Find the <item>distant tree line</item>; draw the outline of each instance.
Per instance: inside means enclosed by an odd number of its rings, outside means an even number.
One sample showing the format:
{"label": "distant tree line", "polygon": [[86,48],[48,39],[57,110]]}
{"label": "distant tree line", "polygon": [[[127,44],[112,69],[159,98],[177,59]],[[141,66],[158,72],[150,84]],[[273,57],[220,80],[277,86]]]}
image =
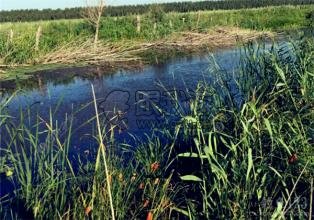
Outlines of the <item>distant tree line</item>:
{"label": "distant tree line", "polygon": [[[187,2],[182,2],[166,3],[160,4],[164,11],[165,12],[186,12],[193,11],[206,10],[225,9],[223,10],[234,9],[250,8],[270,6],[287,5],[299,5],[314,4],[314,0],[220,0],[218,1],[209,1]],[[83,9],[81,6],[76,8],[56,9],[49,9],[39,10],[35,9],[29,10],[22,10],[0,11],[0,22],[34,21],[39,20],[46,20],[69,19],[81,18]],[[108,6],[105,10],[103,16],[123,16],[133,14],[142,14],[146,13],[150,10],[151,4],[144,5],[115,6]]]}

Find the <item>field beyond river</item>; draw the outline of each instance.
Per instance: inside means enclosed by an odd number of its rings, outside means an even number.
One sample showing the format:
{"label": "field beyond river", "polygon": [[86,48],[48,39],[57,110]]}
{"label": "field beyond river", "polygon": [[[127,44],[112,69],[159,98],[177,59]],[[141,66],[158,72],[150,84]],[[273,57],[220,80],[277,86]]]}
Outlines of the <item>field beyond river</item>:
{"label": "field beyond river", "polygon": [[158,9],[142,15],[133,15],[118,17],[102,17],[99,33],[99,40],[96,47],[93,43],[93,28],[85,19],[65,20],[10,23],[2,23],[0,27],[0,80],[22,79],[30,76],[24,73],[40,69],[45,69],[68,65],[83,66],[92,64],[122,68],[142,65],[146,63],[159,63],[171,57],[194,52],[209,51],[214,49],[228,47],[243,43],[262,36],[273,37],[279,32],[307,27],[311,24],[306,18],[307,14],[314,10],[314,5],[304,6],[281,6],[252,9],[206,11],[179,13],[174,12],[166,13]]}

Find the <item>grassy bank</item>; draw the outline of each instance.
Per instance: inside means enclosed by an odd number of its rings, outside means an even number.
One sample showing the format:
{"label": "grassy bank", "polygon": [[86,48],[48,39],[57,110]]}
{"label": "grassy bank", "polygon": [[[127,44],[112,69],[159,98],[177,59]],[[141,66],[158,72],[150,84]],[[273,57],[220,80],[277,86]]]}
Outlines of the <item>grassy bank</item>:
{"label": "grassy bank", "polygon": [[185,32],[175,33],[168,37],[153,41],[125,40],[118,43],[102,42],[97,43],[97,48],[91,40],[81,41],[77,40],[66,44],[40,57],[36,58],[36,62],[27,64],[12,64],[4,67],[2,75],[0,75],[0,80],[25,79],[31,76],[28,72],[34,72],[37,70],[43,70],[49,68],[58,68],[58,67],[91,65],[110,66],[110,69],[118,69],[127,67],[127,69],[141,67],[145,64],[156,63],[162,62],[173,57],[186,54],[198,53],[204,51],[226,48],[261,37],[272,37],[273,35],[268,32],[261,32],[243,29],[228,27],[211,29],[206,33]]}
{"label": "grassy bank", "polygon": [[[313,201],[314,158],[312,152],[314,141],[314,67],[313,58],[314,44],[313,39],[303,40],[282,46],[275,46],[269,51],[263,51],[264,45],[248,45],[242,54],[242,63],[233,78],[218,67],[212,68],[210,74],[217,74],[219,80],[210,85],[200,82],[195,92],[186,104],[188,109],[182,109],[176,97],[171,97],[180,117],[174,128],[166,128],[133,145],[121,145],[115,141],[116,128],[99,126],[107,124],[99,114],[101,123],[96,123],[97,114],[91,120],[95,122],[95,132],[90,131],[90,135],[99,143],[99,148],[90,148],[84,152],[78,153],[71,147],[71,137],[76,130],[71,126],[76,114],[68,115],[63,123],[53,120],[53,109],[49,119],[44,120],[39,116],[36,124],[27,125],[27,115],[21,114],[21,122],[14,123],[6,114],[6,101],[0,105],[0,124],[2,131],[8,134],[2,139],[0,168],[2,181],[11,184],[11,197],[5,196],[1,198],[1,206],[2,216],[9,218],[21,215],[25,218],[54,218],[77,219],[87,218],[144,219],[175,219],[250,218],[254,217],[278,219],[283,218],[309,218]],[[230,87],[231,80],[236,80],[236,89]]]}
{"label": "grassy bank", "polygon": [[[98,46],[99,51],[93,51],[92,46],[89,42],[93,35],[93,28],[83,20],[67,20],[13,23],[2,23],[0,29],[0,65],[16,66],[25,65],[60,63],[73,63],[89,63],[93,61],[98,63],[105,62],[142,59],[146,55],[145,51],[149,51],[153,45],[155,49],[166,39],[172,39],[173,44],[177,38],[182,38],[182,33],[200,33],[206,35],[213,34],[213,30],[217,30],[217,26],[223,29],[230,27],[255,31],[278,31],[301,28],[308,25],[308,21],[305,19],[307,14],[314,9],[312,4],[307,6],[288,6],[272,7],[253,9],[207,11],[186,13],[170,13],[154,12],[147,14],[141,16],[140,31],[137,31],[137,16],[113,17],[107,17],[102,20],[99,36],[101,41]],[[197,48],[194,46],[204,47],[204,45],[196,45],[198,42],[191,42],[193,48]],[[216,43],[207,42],[206,46],[212,46]],[[82,53],[86,55],[75,59],[77,55]],[[2,70],[1,74],[3,79],[6,70]],[[239,31],[240,38],[242,32]],[[41,30],[37,29],[41,26]]]}

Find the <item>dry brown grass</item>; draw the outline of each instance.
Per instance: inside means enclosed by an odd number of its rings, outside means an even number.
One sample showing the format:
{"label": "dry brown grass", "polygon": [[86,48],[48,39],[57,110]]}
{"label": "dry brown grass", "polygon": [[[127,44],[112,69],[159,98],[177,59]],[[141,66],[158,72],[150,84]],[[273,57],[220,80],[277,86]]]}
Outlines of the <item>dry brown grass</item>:
{"label": "dry brown grass", "polygon": [[109,44],[98,42],[96,47],[94,47],[94,41],[90,40],[83,42],[77,42],[77,41],[69,43],[40,58],[37,62],[43,64],[55,64],[60,63],[69,64],[80,63],[97,64],[103,62],[126,62],[132,60],[136,60],[140,58],[134,55],[134,46],[119,45]]}
{"label": "dry brown grass", "polygon": [[264,36],[272,37],[273,35],[268,32],[260,32],[236,28],[217,28],[206,33],[186,32],[177,33],[168,39],[164,39],[152,42],[130,42],[110,43],[98,42],[96,49],[91,39],[85,42],[73,42],[58,48],[54,51],[39,59],[37,62],[41,64],[72,64],[79,63],[94,64],[137,61],[141,60],[140,53],[152,49],[162,50],[165,48],[170,48],[185,51],[183,50],[191,51],[206,47],[211,49],[234,46],[239,42],[245,42]]}
{"label": "dry brown grass", "polygon": [[242,43],[250,41],[263,36],[266,37],[273,37],[274,35],[270,32],[261,32],[231,27],[226,27],[222,28],[217,28],[212,30],[207,33],[185,32],[178,33],[170,39],[149,44],[144,45],[147,46],[151,46],[155,47],[158,46],[162,47],[182,49],[182,50],[186,49],[188,50],[193,49],[197,50],[198,48],[202,48],[206,47],[210,49],[230,47],[235,45],[238,43]]}

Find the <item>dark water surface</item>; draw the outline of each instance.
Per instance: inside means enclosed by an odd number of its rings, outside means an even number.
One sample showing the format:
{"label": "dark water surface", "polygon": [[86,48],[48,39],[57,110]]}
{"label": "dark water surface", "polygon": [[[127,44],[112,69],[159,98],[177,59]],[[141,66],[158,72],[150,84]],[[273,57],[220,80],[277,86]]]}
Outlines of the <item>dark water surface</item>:
{"label": "dark water surface", "polygon": [[[146,133],[151,133],[154,128],[165,127],[164,117],[155,106],[156,105],[171,112],[174,106],[169,94],[177,94],[179,100],[188,105],[188,91],[194,91],[200,81],[204,81],[210,84],[214,83],[216,79],[214,74],[209,70],[214,67],[212,55],[219,67],[232,75],[234,70],[238,67],[240,59],[240,48],[229,49],[218,50],[212,54],[195,55],[188,57],[169,60],[167,63],[145,67],[145,69],[129,71],[118,71],[110,74],[105,72],[84,78],[82,74],[75,74],[76,71],[81,73],[90,70],[82,68],[63,70],[61,77],[57,70],[53,71],[47,71],[45,80],[38,78],[30,83],[24,91],[19,91],[7,107],[8,114],[12,116],[17,123],[20,119],[20,112],[23,111],[25,116],[24,122],[28,123],[30,127],[34,125],[40,115],[40,120],[49,121],[50,113],[61,129],[61,135],[67,128],[64,123],[65,119],[73,115],[73,130],[71,145],[73,149],[81,151],[96,143],[90,132],[96,127],[94,121],[83,126],[82,124],[96,115],[92,103],[93,99],[91,85],[94,86],[97,99],[98,109],[106,119],[104,125],[108,127],[112,125],[117,125],[116,140],[130,142],[130,135],[142,136]],[[2,99],[10,94],[4,94]],[[1,141],[6,141],[4,136]],[[45,78],[45,73],[41,76]]]}

